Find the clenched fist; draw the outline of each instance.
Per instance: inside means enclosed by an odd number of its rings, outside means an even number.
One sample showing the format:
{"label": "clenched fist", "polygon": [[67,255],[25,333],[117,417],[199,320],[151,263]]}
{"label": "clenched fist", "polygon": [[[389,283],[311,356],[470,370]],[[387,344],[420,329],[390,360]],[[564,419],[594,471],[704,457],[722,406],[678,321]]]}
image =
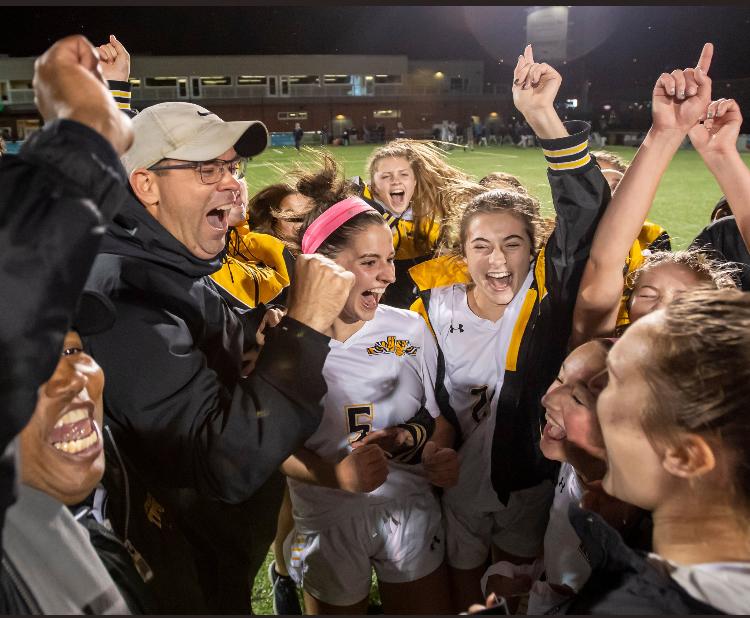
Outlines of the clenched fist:
{"label": "clenched fist", "polygon": [[330,259],[318,254],[298,256],[295,266],[295,271],[290,290],[290,294],[288,316],[324,334],[330,329],[336,317],[341,313],[355,282],[354,274],[346,270]]}
{"label": "clenched fist", "polygon": [[388,463],[385,453],[379,446],[373,444],[362,446],[353,451],[344,459],[335,466],[335,474],[339,488],[355,493],[369,493],[381,486],[386,482],[388,474]]}
{"label": "clenched fist", "polygon": [[104,81],[98,66],[99,59],[94,48],[84,36],[74,35],[58,41],[36,61],[33,82],[36,106],[46,122],[61,119],[73,120],[89,126],[108,140],[119,155],[123,154],[133,142],[133,131],[130,119],[119,110]]}
{"label": "clenched fist", "polygon": [[422,463],[429,481],[434,485],[441,487],[448,488],[457,485],[459,478],[459,464],[456,451],[451,448],[442,448],[432,441],[428,441],[425,445],[422,455]]}

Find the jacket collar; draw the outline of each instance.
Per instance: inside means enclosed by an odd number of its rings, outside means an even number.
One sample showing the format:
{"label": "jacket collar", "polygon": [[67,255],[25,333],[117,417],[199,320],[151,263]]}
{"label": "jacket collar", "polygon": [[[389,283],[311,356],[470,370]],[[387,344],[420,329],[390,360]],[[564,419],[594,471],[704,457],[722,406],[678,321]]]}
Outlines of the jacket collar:
{"label": "jacket collar", "polygon": [[201,259],[192,254],[189,250],[158,222],[132,194],[110,224],[102,244],[101,252],[138,258],[175,270],[192,278],[197,278],[214,273],[220,269],[225,250],[210,260]]}

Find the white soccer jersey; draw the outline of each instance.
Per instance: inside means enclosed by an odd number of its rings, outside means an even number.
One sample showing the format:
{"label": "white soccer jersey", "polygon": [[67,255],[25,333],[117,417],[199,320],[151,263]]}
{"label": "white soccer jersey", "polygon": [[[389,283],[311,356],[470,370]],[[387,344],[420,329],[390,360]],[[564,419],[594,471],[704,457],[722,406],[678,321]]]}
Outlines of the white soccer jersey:
{"label": "white soccer jersey", "polygon": [[[322,370],[329,390],[323,401],[324,409],[323,420],[304,446],[330,462],[339,462],[352,451],[350,444],[362,434],[394,426],[409,420],[424,406],[434,418],[439,415],[433,388],[437,362],[437,348],[433,337],[423,319],[416,313],[381,305],[377,309],[375,317],[345,342],[330,341],[331,349]],[[356,494],[341,490],[315,486],[289,479],[294,515],[298,531],[311,533],[326,529],[333,521],[367,505],[382,503],[414,493],[432,491],[420,465],[389,461],[389,473],[387,483],[371,493]]]}
{"label": "white soccer jersey", "polygon": [[491,446],[496,422],[497,397],[502,386],[507,352],[515,323],[532,278],[531,271],[520,291],[508,306],[502,318],[496,324],[478,316],[469,308],[465,283],[432,289],[428,312],[432,326],[445,359],[445,385],[461,429],[463,442],[459,450],[460,474],[458,485],[445,491],[442,498],[458,508],[479,512],[497,511],[503,508],[492,487],[490,475]]}
{"label": "white soccer jersey", "polygon": [[544,547],[546,578],[552,584],[567,585],[577,592],[588,579],[591,573],[591,568],[582,548],[580,539],[569,521],[568,511],[570,504],[580,504],[583,492],[573,465],[563,463],[560,471],[553,504],[551,509],[549,522],[544,540]]}

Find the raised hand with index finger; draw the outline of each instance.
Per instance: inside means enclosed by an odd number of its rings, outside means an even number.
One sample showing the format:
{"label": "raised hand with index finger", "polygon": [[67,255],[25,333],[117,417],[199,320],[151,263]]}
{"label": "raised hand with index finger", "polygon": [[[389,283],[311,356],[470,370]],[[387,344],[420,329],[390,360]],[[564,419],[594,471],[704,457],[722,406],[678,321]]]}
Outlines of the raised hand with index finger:
{"label": "raised hand with index finger", "polygon": [[658,79],[653,92],[652,99],[653,128],[658,131],[667,131],[686,134],[700,121],[706,118],[706,111],[711,99],[711,81],[708,74],[713,53],[713,44],[705,43],[697,67],[683,70],[676,70],[671,73],[663,73]]}
{"label": "raised hand with index finger", "polygon": [[555,97],[559,89],[562,79],[559,73],[547,63],[540,63],[534,62],[532,46],[527,44],[523,56],[519,56],[517,65],[514,71],[514,80],[512,88],[514,103],[519,111],[524,114],[538,109],[547,108],[553,105]]}
{"label": "raised hand with index finger", "polygon": [[534,63],[532,47],[529,45],[525,48],[524,55],[518,57],[517,65],[514,71],[514,80],[512,88],[514,104],[521,113],[538,136],[543,139],[549,139],[564,137],[568,135],[554,108],[554,100],[560,86],[562,79],[559,73],[552,67],[546,63]]}

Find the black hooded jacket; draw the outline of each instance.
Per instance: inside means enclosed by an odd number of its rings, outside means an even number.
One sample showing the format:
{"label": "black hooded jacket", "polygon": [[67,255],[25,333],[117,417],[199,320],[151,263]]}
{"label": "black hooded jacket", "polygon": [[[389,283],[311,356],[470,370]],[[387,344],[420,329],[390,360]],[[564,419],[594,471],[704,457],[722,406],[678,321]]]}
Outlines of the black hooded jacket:
{"label": "black hooded jacket", "polygon": [[715,615],[724,613],[692,596],[674,580],[658,571],[648,562],[645,553],[629,548],[618,532],[611,527],[598,515],[571,505],[569,512],[570,522],[581,540],[583,549],[592,568],[592,575],[573,600],[547,613],[562,613],[573,615]]}
{"label": "black hooded jacket", "polygon": [[143,473],[166,487],[195,489],[199,494],[235,504],[248,498],[290,454],[316,430],[323,412],[320,402],[327,389],[321,372],[327,355],[329,338],[286,316],[268,335],[254,371],[246,378],[241,378],[241,355],[255,340],[255,334],[266,308],[251,309],[227,293],[207,275],[221,268],[221,255],[209,261],[196,258],[134,198],[128,201],[109,227],[86,286],[110,297],[117,311],[117,321],[111,330],[86,338],[84,345],[105,371],[104,405],[106,419],[118,442]]}

